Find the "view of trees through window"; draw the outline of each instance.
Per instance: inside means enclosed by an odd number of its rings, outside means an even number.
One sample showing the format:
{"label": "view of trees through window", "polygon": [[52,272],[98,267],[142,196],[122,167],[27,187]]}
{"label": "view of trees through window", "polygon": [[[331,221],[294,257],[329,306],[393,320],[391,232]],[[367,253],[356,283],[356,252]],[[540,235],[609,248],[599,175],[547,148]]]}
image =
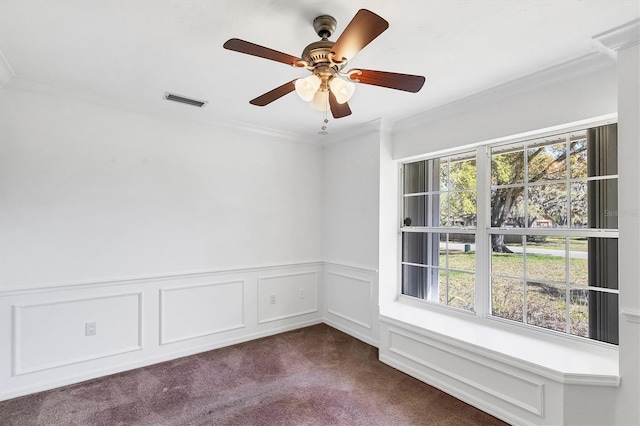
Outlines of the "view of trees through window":
{"label": "view of trees through window", "polygon": [[491,250],[488,289],[491,316],[611,343],[617,343],[618,286],[617,277],[617,130],[616,124],[532,140],[495,146],[489,149],[490,187],[485,194],[476,193],[477,161],[475,152],[421,161],[404,165],[403,294],[467,310],[474,311],[475,275],[475,242],[478,222],[477,197],[486,197],[490,203],[490,228],[486,231]]}

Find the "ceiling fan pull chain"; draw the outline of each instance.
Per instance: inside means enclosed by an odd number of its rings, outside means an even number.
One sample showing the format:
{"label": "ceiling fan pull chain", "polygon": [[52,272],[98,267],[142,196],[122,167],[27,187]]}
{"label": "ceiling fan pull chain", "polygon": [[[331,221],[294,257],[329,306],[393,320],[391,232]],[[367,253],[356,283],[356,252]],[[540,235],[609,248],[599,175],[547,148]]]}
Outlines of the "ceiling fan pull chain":
{"label": "ceiling fan pull chain", "polygon": [[319,135],[324,135],[328,134],[327,127],[328,121],[329,121],[327,117],[328,117],[327,112],[329,108],[328,103],[328,97],[327,95],[325,102],[325,107],[323,112],[324,116],[323,124],[321,127],[321,131],[317,133],[321,134]]}

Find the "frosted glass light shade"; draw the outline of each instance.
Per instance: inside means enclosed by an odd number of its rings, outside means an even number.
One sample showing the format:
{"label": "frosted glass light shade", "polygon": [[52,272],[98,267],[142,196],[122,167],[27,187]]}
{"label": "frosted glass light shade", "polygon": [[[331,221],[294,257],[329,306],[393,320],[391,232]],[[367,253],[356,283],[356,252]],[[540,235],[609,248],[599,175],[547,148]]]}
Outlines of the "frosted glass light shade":
{"label": "frosted glass light shade", "polygon": [[327,111],[329,108],[329,102],[328,95],[329,95],[328,91],[317,91],[313,98],[313,99],[310,105],[314,109],[320,111]]}
{"label": "frosted glass light shade", "polygon": [[308,102],[312,101],[321,84],[321,79],[317,76],[313,74],[309,76],[302,79],[297,79],[295,82],[295,88],[296,92],[304,101]]}
{"label": "frosted glass light shade", "polygon": [[346,81],[342,78],[334,77],[330,83],[330,88],[336,98],[336,100],[339,104],[343,104],[349,100],[352,96],[355,90],[355,86],[352,82]]}

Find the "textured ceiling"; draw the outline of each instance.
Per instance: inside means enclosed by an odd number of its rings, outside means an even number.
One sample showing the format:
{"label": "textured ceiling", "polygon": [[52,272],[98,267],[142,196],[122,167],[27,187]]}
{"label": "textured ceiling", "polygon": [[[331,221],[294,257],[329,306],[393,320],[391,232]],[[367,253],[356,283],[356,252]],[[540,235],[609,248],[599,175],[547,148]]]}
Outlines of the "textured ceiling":
{"label": "textured ceiling", "polygon": [[[308,71],[222,49],[223,42],[234,36],[299,57],[306,44],[318,40],[311,23],[316,16],[329,13],[339,21],[334,41],[359,8],[367,8],[389,21],[390,28],[352,59],[347,66],[424,75],[428,79],[421,92],[414,94],[359,84],[350,103],[353,115],[339,120],[330,119],[329,136],[380,118],[392,122],[598,50],[592,36],[640,17],[638,0],[577,1],[573,0],[504,1],[484,0],[462,1],[357,1],[353,0],[299,1],[272,0],[148,1],[0,0],[0,50],[15,75],[4,85],[45,91],[50,93],[169,116],[181,117],[216,124],[222,122],[269,129],[317,139],[324,114],[311,109],[293,93],[263,108],[250,105],[248,101],[294,78],[308,76]],[[167,102],[162,97],[166,91],[209,101],[203,109]]]}

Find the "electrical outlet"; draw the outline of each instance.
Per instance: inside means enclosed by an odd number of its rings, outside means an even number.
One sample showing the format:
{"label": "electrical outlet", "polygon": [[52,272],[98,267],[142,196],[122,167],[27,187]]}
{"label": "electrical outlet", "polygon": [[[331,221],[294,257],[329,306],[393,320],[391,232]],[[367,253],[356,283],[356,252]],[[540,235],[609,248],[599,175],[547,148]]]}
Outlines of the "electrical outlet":
{"label": "electrical outlet", "polygon": [[299,292],[299,298],[301,299],[305,299],[305,293],[304,289],[300,289]]}
{"label": "electrical outlet", "polygon": [[273,294],[271,295],[270,296],[270,304],[272,305],[276,304],[276,296],[277,295]]}
{"label": "electrical outlet", "polygon": [[85,335],[87,336],[91,336],[96,335],[96,323],[95,321],[93,322],[86,322],[85,325]]}

